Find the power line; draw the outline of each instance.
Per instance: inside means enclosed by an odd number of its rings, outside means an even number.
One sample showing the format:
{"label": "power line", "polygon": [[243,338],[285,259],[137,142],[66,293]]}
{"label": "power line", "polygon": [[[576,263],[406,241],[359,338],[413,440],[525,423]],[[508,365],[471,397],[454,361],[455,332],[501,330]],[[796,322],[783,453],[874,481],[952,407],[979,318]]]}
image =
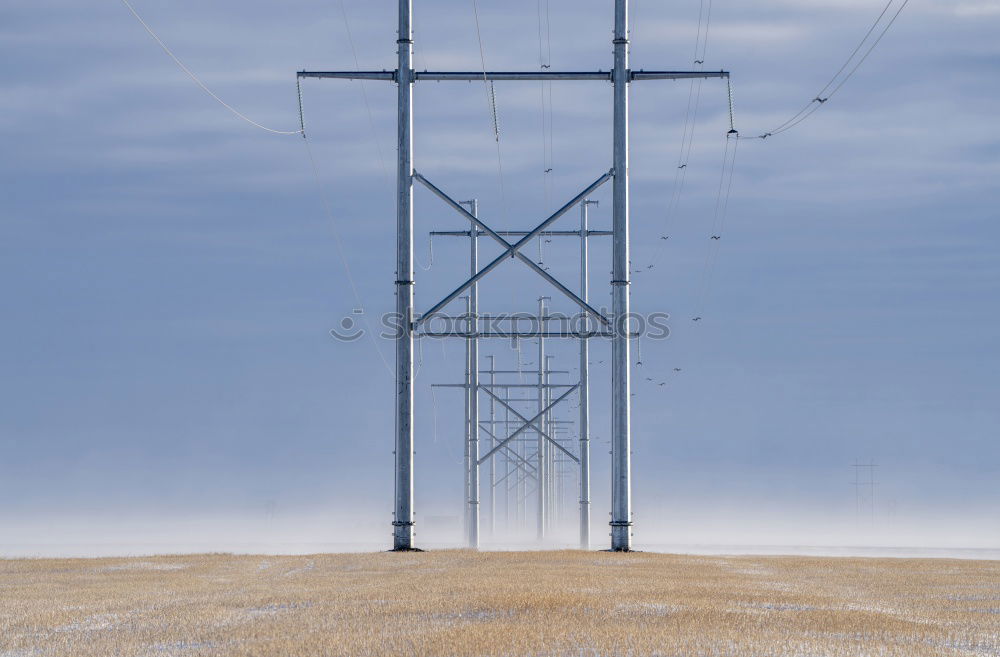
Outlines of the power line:
{"label": "power line", "polygon": [[127,0],[121,0],[130,12],[167,55],[173,60],[180,69],[184,72],[207,94],[237,117],[255,127],[274,134],[287,135],[303,134],[303,130],[287,131],[272,129],[257,122],[248,117],[223,100],[204,84],[201,79],[182,62],[159,37]]}
{"label": "power line", "polygon": [[771,130],[763,133],[753,138],[762,140],[787,131],[797,126],[810,117],[824,105],[850,80],[879,44],[896,21],[910,0],[903,0],[896,11],[873,42],[845,76],[837,82],[838,78],[851,64],[882,22],[892,6],[898,0],[889,0],[863,38],[827,84],[801,109],[784,122]]}
{"label": "power line", "polygon": [[[550,175],[553,171],[552,158],[552,146],[551,135],[553,119],[551,104],[552,83],[540,82],[543,161],[543,184],[545,209],[550,209],[551,191],[551,180]],[[539,59],[539,70],[551,69],[551,35],[549,1],[545,0],[545,9],[543,17],[542,0],[536,0]],[[541,262],[541,242],[539,242],[539,259]]]}
{"label": "power line", "polygon": [[[554,121],[553,98],[553,84],[551,81],[547,83],[548,121],[549,126],[548,135],[548,139],[549,181],[550,189],[552,184],[551,179],[552,170],[554,167]],[[547,67],[551,69],[552,65],[551,13],[550,8],[550,0],[545,0],[545,20],[546,28],[545,32],[546,40],[546,60]]]}
{"label": "power line", "polygon": [[[867,41],[889,9],[894,0],[889,0],[880,14],[851,54],[822,90],[814,96],[814,99],[821,98],[826,91],[846,68]],[[814,106],[816,100],[811,100],[797,113],[783,123],[778,126],[774,130],[779,130],[790,123],[794,121]]]}
{"label": "power line", "polygon": [[[121,0],[136,19],[171,59],[201,88],[209,95],[236,116],[254,126],[271,133],[285,135],[302,135],[305,143],[312,170],[322,197],[323,204],[332,226],[337,250],[343,266],[356,303],[363,314],[364,306],[348,262],[330,202],[323,187],[317,164],[305,131],[301,83],[297,80],[296,86],[298,102],[300,129],[293,131],[282,131],[269,128],[254,121],[224,101],[207,87],[169,48],[135,10],[128,0]],[[392,373],[391,368],[375,341],[375,337],[366,317],[362,314],[366,327],[366,331],[387,370]]]}
{"label": "power line", "polygon": [[201,88],[214,99],[237,117],[254,126],[271,133],[285,135],[302,135],[315,179],[320,192],[325,211],[331,221],[337,252],[342,263],[357,306],[361,310],[367,333],[374,347],[387,370],[391,375],[392,369],[375,340],[375,335],[364,313],[364,306],[346,255],[329,199],[323,186],[315,158],[305,132],[302,91],[300,80],[296,80],[300,129],[293,131],[280,131],[265,126],[254,121],[224,101],[207,87],[169,48],[135,10],[128,0],[122,0],[123,4],[170,58]]}
{"label": "power line", "polygon": [[[554,139],[553,86],[552,82],[540,81],[543,161],[543,173],[542,178],[544,208],[551,211],[552,187],[552,176],[554,169]],[[552,68],[551,21],[550,0],[544,0],[544,13],[543,9],[543,0],[536,1],[538,29],[539,67],[542,71]],[[544,265],[544,240],[537,240],[538,264]]]}
{"label": "power line", "polygon": [[[709,33],[711,23],[712,7],[712,0],[708,0],[705,24],[705,35],[703,41],[703,48],[701,57],[697,60],[703,65],[706,56]],[[699,15],[699,23],[701,19]]]}
{"label": "power line", "polygon": [[[709,237],[709,250],[706,261],[700,293],[697,304],[697,316],[701,316],[714,277],[714,273],[721,248],[721,241],[724,234],[735,171],[737,150],[739,144],[738,133],[732,139],[734,132],[727,136],[722,173],[720,180],[713,221],[712,231]],[[729,142],[733,142],[730,156]]]}
{"label": "power line", "polygon": [[506,215],[506,201],[499,125],[495,89],[493,83],[488,78],[484,45],[481,32],[478,4],[477,0],[473,0],[474,17],[483,75],[484,88],[486,92],[488,106],[491,112],[493,129],[496,145],[498,176],[503,211]]}
{"label": "power line", "polygon": [[[712,231],[707,248],[703,267],[695,298],[696,315],[691,318],[692,323],[699,323],[699,330],[692,332],[692,343],[687,351],[692,354],[695,361],[700,360],[702,343],[704,339],[704,332],[701,328],[703,310],[711,289],[721,249],[721,240],[725,230],[735,174],[737,149],[739,142],[739,134],[733,129],[727,136],[713,214]],[[661,382],[647,376],[647,380],[658,387],[666,386],[673,378],[680,376],[683,367],[674,367]],[[698,363],[690,361],[692,366]]]}
{"label": "power line", "polygon": [[[790,130],[805,121],[840,90],[854,75],[868,58],[886,35],[910,1],[903,0],[874,40],[869,42],[897,0],[889,0],[872,25],[844,63],[826,84],[806,106],[779,126],[754,139],[763,139]],[[737,147],[742,138],[735,128],[732,88],[731,83],[728,88],[730,126],[717,198],[710,241],[697,300],[695,321],[699,321],[712,283],[721,248],[721,242],[727,217],[734,176]],[[682,160],[674,181],[679,179],[682,185],[688,164]],[[703,45],[702,56],[697,58],[695,63],[703,63],[705,49]],[[729,144],[730,139],[734,140],[730,156]],[[668,226],[672,213],[668,213]],[[699,38],[701,25],[699,16]],[[841,77],[849,67],[848,73]],[[672,196],[671,205],[675,204]]]}
{"label": "power line", "polygon": [[[703,79],[691,80],[682,136],[681,151],[678,161],[678,172],[680,176],[679,186],[675,184],[674,195],[672,199],[673,206],[670,211],[672,216],[676,208],[685,183],[687,170],[693,146],[693,141],[699,111],[702,85]],[[699,70],[703,69],[706,56],[712,9],[712,2],[709,0],[706,13],[705,0],[701,0],[699,11],[698,25],[693,62]],[[692,112],[692,94],[694,94],[694,103]],[[704,39],[702,35],[702,27],[704,21]],[[688,142],[685,148],[685,138]]]}
{"label": "power line", "polygon": [[500,137],[496,104],[495,88],[492,82],[488,78],[486,67],[485,51],[481,33],[478,5],[477,1],[473,0],[474,16],[482,69],[484,85],[486,90],[487,100],[491,110],[492,116],[492,123],[495,140],[499,144]]}
{"label": "power line", "polygon": [[364,304],[358,289],[346,255],[337,220],[325,187],[323,184],[317,163],[304,127],[304,113],[302,109],[302,98],[300,89],[299,99],[300,105],[300,118],[302,122],[302,128],[301,132],[313,174],[322,202],[325,211],[330,222],[338,255],[344,268],[355,302],[361,311],[361,318],[365,325],[365,331],[384,366],[389,374],[393,375],[393,370],[378,344],[373,330],[367,318]]}
{"label": "power line", "polygon": [[[365,80],[360,80],[360,86],[371,129],[372,140],[375,144],[384,178],[389,182],[389,172],[383,154],[382,148],[375,125],[373,112],[370,104]],[[343,0],[339,2],[344,25],[356,70],[361,70],[352,31],[350,25],[349,17]]]}
{"label": "power line", "polygon": [[[664,241],[668,240],[673,227],[686,181],[687,171],[689,167],[700,104],[703,79],[691,79],[683,124],[681,143],[671,193],[667,207],[663,234],[654,258],[649,268],[655,268],[665,249]],[[702,71],[706,57],[709,29],[711,20],[712,2],[708,1],[706,14],[706,0],[701,0],[699,8],[698,25],[692,63]],[[704,25],[704,39],[702,36]]]}
{"label": "power line", "polygon": [[[809,103],[783,123],[753,139],[763,139],[792,129],[807,119],[836,94],[855,74],[876,48],[894,24],[910,1],[903,0],[889,20],[882,24],[896,0],[889,0],[862,39],[837,71]],[[735,169],[737,147],[740,140],[748,138],[740,136],[735,127],[732,87],[730,82],[728,89],[730,126],[717,198],[712,231],[696,305],[696,315],[693,319],[699,322],[713,281],[721,247],[721,242],[728,214]],[[876,33],[880,25],[884,26],[872,42],[871,36]],[[684,162],[680,174],[686,173],[687,166]],[[730,156],[729,139],[734,140]],[[703,55],[696,62],[705,60]]]}
{"label": "power line", "polygon": [[[375,146],[383,176],[388,185],[390,181],[390,176],[383,152],[382,143],[378,136],[373,113],[367,91],[367,85],[365,80],[360,80],[360,88],[367,115],[371,133],[371,139]],[[341,14],[356,70],[361,70],[355,42],[344,0],[339,1]],[[429,260],[426,266],[417,261],[418,266],[424,271],[430,270],[434,263],[433,242],[433,237],[429,237]]]}
{"label": "power line", "polygon": [[[663,234],[659,241],[655,256],[647,270],[655,269],[664,251],[678,212],[690,163],[701,100],[702,79],[690,81],[680,146],[672,189],[668,202]],[[713,219],[712,235],[718,235],[720,219],[728,209],[733,173],[735,166],[735,149],[730,153],[730,139],[736,134],[732,90],[730,83],[727,89],[730,130],[726,137],[726,146],[722,163]],[[697,70],[704,70],[711,24],[713,4],[712,0],[701,0],[699,5],[698,22],[693,53],[693,63]],[[712,240],[706,252],[701,278],[696,293],[696,306],[700,307],[709,287],[718,253],[718,240]],[[646,377],[648,381],[660,387],[667,385],[669,377],[663,380]],[[676,377],[682,370],[676,366],[672,374]],[[642,365],[641,356],[636,364]]]}

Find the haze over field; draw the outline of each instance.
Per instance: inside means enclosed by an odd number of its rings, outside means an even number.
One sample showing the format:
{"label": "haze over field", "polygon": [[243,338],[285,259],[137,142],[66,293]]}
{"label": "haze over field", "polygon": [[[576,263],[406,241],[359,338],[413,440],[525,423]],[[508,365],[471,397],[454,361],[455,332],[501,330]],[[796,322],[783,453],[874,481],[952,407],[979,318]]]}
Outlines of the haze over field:
{"label": "haze over field", "polygon": [[[216,106],[158,49],[121,3],[7,0],[0,9],[0,176],[4,180],[0,226],[0,399],[0,555],[151,553],[169,551],[310,551],[316,546],[387,546],[392,490],[392,379],[370,341],[336,342],[328,332],[361,305],[372,323],[393,307],[394,87],[368,83],[369,116],[359,83],[310,80],[303,85],[307,129],[362,305],[353,295],[301,138],[258,132]],[[666,222],[689,86],[675,82],[635,84],[633,109],[633,309],[670,312],[671,339],[642,342],[633,407],[636,545],[901,546],[981,549],[1000,547],[1000,352],[996,327],[1000,321],[1000,140],[997,130],[1000,5],[994,0],[912,2],[879,48],[840,93],[800,127],[767,140],[740,142],[726,234],[710,268],[710,227],[728,123],[725,85],[705,82],[687,181],[677,212]],[[610,167],[609,88],[573,83],[553,89],[551,173],[546,176],[538,84],[497,85],[504,176],[501,194],[491,122],[482,84],[425,85],[417,89],[417,169],[460,198],[478,197],[482,214],[497,228],[525,228]],[[260,122],[288,131],[298,129],[295,70],[353,68],[356,64],[337,3],[298,0],[276,4],[136,0],[135,5],[179,56],[223,98]],[[832,75],[884,4],[859,0],[715,0],[705,67],[733,71],[737,126],[745,137],[761,133],[791,116]],[[455,544],[454,531],[429,519],[459,517],[462,492],[461,399],[429,384],[457,382],[462,374],[462,345],[426,343],[421,351],[417,398],[417,532],[429,545]],[[476,70],[481,64],[470,2],[416,0],[417,68]],[[553,69],[609,68],[611,10],[605,0],[550,0]],[[632,60],[636,69],[690,67],[699,2],[641,3],[635,7]],[[456,286],[465,269],[463,244],[428,243],[427,230],[463,228],[460,220],[423,189],[417,195],[418,306],[423,309]],[[538,68],[536,1],[479,2],[485,53],[491,69]],[[373,69],[394,67],[395,1],[345,2],[359,62]],[[606,345],[593,345],[594,545],[603,545],[609,489]],[[494,311],[531,310],[545,283],[512,265],[482,289],[481,307]],[[874,505],[859,512],[852,463],[878,462]],[[544,247],[553,274],[575,282],[574,245]],[[607,306],[607,246],[594,244],[592,296]],[[517,354],[503,341],[482,351],[511,366]],[[592,223],[605,228],[609,220],[606,190]],[[552,349],[575,370],[572,344]],[[553,544],[573,541],[568,523]]]}

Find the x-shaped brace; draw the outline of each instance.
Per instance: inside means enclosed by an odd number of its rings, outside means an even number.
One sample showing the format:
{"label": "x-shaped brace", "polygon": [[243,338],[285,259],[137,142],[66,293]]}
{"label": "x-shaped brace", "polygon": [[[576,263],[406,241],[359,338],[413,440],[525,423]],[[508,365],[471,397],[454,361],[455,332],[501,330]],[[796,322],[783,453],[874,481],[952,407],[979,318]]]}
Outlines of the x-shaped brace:
{"label": "x-shaped brace", "polygon": [[[536,466],[513,450],[509,445],[503,447],[505,453],[514,458],[518,465],[526,468],[530,468],[532,471],[536,470]],[[480,430],[487,434],[491,438],[499,442],[500,440],[493,432],[484,427],[480,427]],[[528,474],[533,474],[533,472]]]}
{"label": "x-shaped brace", "polygon": [[545,439],[567,455],[574,461],[579,463],[579,459],[554,439],[542,430],[539,420],[554,407],[564,400],[579,388],[579,383],[571,387],[532,418],[530,420],[526,418],[504,400],[487,388],[482,388],[484,392],[498,402],[512,413],[523,423],[520,427],[478,460],[477,464],[481,465],[494,455],[497,451],[504,447],[511,441],[526,430],[531,429],[535,430]]}
{"label": "x-shaped brace", "polygon": [[[535,480],[536,478],[533,473],[528,472],[520,468],[511,469],[507,474],[495,481],[494,486],[498,486],[512,476],[515,477],[514,485],[528,479]],[[508,485],[508,490],[512,489],[512,485]]]}
{"label": "x-shaped brace", "polygon": [[552,276],[539,265],[519,251],[524,246],[606,182],[613,177],[613,171],[609,171],[531,231],[515,243],[510,243],[420,174],[414,172],[414,179],[420,182],[447,204],[496,241],[504,248],[504,252],[429,310],[414,321],[414,328],[433,316],[498,266],[507,258],[518,258],[605,326],[611,327],[611,321]]}

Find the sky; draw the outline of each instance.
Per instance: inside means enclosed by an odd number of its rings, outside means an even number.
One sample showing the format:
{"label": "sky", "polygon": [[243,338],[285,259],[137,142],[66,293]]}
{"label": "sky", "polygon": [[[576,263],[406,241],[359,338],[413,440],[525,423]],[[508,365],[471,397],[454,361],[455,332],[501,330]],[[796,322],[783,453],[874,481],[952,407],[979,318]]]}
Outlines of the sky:
{"label": "sky", "polygon": [[[0,363],[0,554],[115,550],[242,549],[247,546],[388,544],[392,504],[392,343],[374,338],[340,343],[329,334],[346,317],[372,324],[394,307],[395,88],[391,83],[306,80],[302,86],[307,141],[249,126],[210,98],[169,59],[121,3],[8,0],[0,10],[0,208]],[[912,0],[879,46],[848,83],[807,121],[767,140],[739,140],[726,219],[716,214],[729,119],[726,84],[714,79],[701,84],[689,158],[680,154],[691,83],[647,80],[632,86],[633,311],[670,313],[670,339],[639,342],[633,403],[634,499],[636,544],[1000,546],[1000,344],[1000,265],[998,93],[1000,1]],[[564,82],[545,92],[539,83],[497,84],[498,148],[489,97],[482,83],[422,83],[416,91],[416,169],[457,199],[478,198],[483,219],[498,230],[531,227],[611,167],[611,87],[600,82]],[[182,61],[225,101],[260,124],[286,132],[300,128],[295,71],[395,68],[395,6],[390,0],[262,3],[134,0],[134,6]],[[714,0],[705,51],[705,69],[732,71],[735,125],[745,138],[768,132],[809,102],[844,62],[885,4],[879,0]],[[478,1],[483,57],[491,69],[536,70],[542,56],[556,71],[611,67],[611,1]],[[456,390],[430,386],[462,380],[464,346],[458,341],[425,341],[419,351],[416,424],[418,540],[443,545],[455,537],[425,521],[462,513],[462,406]],[[463,229],[462,219],[424,189],[416,190],[417,307],[425,309],[465,279],[468,245],[427,231]],[[416,0],[416,68],[480,71],[482,62],[471,1]],[[694,66],[700,2],[634,3],[632,68],[682,69]],[[602,544],[610,489],[607,344],[593,344],[594,544]],[[532,311],[550,287],[514,262],[483,283],[481,307],[488,312]],[[578,243],[571,241],[527,250],[576,289]],[[595,304],[609,305],[610,244],[593,240],[591,290]],[[531,368],[536,346],[498,341],[482,347],[503,366]],[[854,463],[878,463],[875,502],[859,519]],[[593,227],[609,227],[610,185],[594,194]],[[575,376],[575,345],[563,342],[549,351]],[[555,227],[576,228],[575,211]]]}

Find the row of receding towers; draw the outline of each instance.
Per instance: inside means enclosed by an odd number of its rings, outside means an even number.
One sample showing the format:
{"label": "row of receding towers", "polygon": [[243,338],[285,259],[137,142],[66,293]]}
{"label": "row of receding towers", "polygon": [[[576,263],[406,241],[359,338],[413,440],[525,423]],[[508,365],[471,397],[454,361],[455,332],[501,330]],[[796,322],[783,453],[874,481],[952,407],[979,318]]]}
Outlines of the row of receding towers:
{"label": "row of receding towers", "polygon": [[[398,65],[395,71],[341,71],[299,72],[299,77],[382,80],[397,84],[397,132],[396,313],[401,328],[395,337],[395,448],[393,550],[414,550],[414,340],[431,334],[426,324],[508,259],[521,261],[579,307],[591,319],[594,331],[574,331],[554,337],[605,338],[611,341],[611,550],[630,551],[632,538],[631,479],[630,337],[627,324],[630,310],[629,171],[629,104],[631,83],[642,80],[728,77],[728,72],[631,70],[629,63],[629,0],[614,0],[614,59],[611,71],[484,71],[420,72],[413,70],[413,0],[398,0]],[[413,144],[413,86],[420,81],[481,81],[485,83],[510,80],[531,81],[590,80],[612,84],[613,126],[612,169],[531,230],[515,234],[495,231],[415,170]],[[608,181],[612,181],[612,313],[607,317],[521,252],[524,248]],[[419,181],[470,222],[471,232],[499,243],[503,252],[427,311],[418,314],[415,307],[413,238],[414,234],[414,185]],[[482,328],[477,310],[473,308],[471,325],[477,338],[497,337]],[[469,468],[468,496],[479,490],[479,468]],[[478,542],[478,500],[467,505],[476,518],[468,523]],[[478,395],[469,397],[470,416],[478,427]],[[469,458],[480,464],[484,456],[476,452],[480,443],[469,440]],[[546,458],[540,457],[535,464],[540,481],[545,481]],[[539,520],[544,531],[546,497],[540,497]],[[467,328],[442,337],[472,338]],[[545,358],[538,359],[538,376],[544,378]],[[471,367],[469,377],[479,379],[478,368]],[[551,443],[542,435],[542,452]],[[544,428],[536,425],[536,434],[545,434]],[[582,504],[582,519],[589,504]],[[494,449],[505,449],[501,440]],[[490,391],[477,385],[471,389]],[[541,386],[542,392],[555,390]]]}
{"label": "row of receding towers", "polygon": [[[592,329],[586,315],[571,317],[551,315],[548,308],[549,297],[539,297],[537,314],[501,318],[480,313],[478,283],[470,287],[464,317],[458,318],[466,328],[465,378],[461,384],[439,384],[435,387],[462,389],[464,396],[464,523],[467,546],[479,547],[483,487],[490,535],[496,535],[499,518],[507,534],[527,527],[529,515],[535,515],[538,540],[543,540],[557,528],[567,525],[569,500],[575,497],[579,504],[579,537],[582,550],[590,547],[590,435],[589,338],[586,331]],[[526,369],[521,362],[521,352],[518,348],[516,369],[497,369],[495,355],[487,356],[488,367],[483,370],[480,355],[480,321],[494,326],[501,321],[504,335],[510,337],[513,346],[528,339],[537,346],[535,369]],[[590,229],[589,210],[599,202],[585,199],[580,204],[580,230],[543,230],[539,239],[570,238],[579,240],[580,262],[579,298],[589,304],[589,242],[592,237],[612,235],[611,231]],[[547,353],[546,342],[551,339],[575,337],[579,343],[578,381],[572,385],[561,380],[572,371],[552,368],[553,355]],[[432,231],[431,236],[463,237],[470,241],[470,276],[478,272],[478,241],[484,234],[478,228],[467,231]],[[574,419],[559,419],[557,412],[574,400],[578,402]],[[478,203],[474,200],[459,203],[478,217]],[[527,235],[527,231],[501,231],[506,237]],[[575,481],[579,485],[577,497],[568,490]],[[486,466],[488,475],[483,482],[480,466]]]}

